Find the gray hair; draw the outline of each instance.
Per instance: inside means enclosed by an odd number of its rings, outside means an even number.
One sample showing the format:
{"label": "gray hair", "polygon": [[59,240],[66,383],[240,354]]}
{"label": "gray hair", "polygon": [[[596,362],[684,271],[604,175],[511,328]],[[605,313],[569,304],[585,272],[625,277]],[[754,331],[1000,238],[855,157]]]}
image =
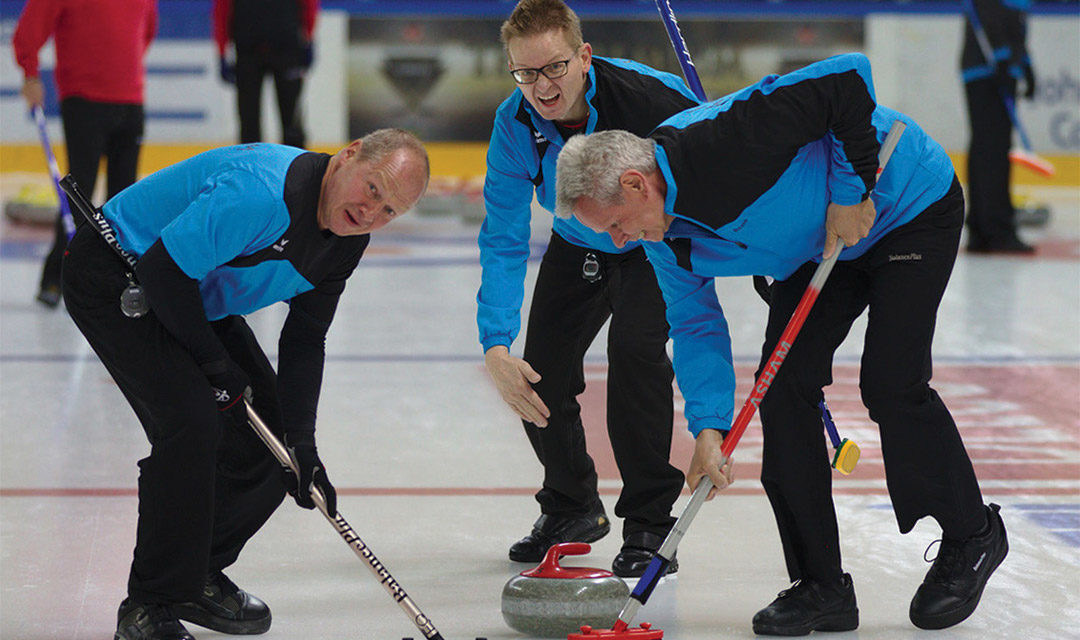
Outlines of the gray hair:
{"label": "gray hair", "polygon": [[654,144],[651,139],[642,138],[623,130],[609,130],[588,135],[575,135],[568,140],[558,157],[556,183],[556,215],[561,218],[570,219],[579,200],[585,197],[593,198],[601,206],[617,205],[622,199],[620,180],[625,171],[633,169],[646,174],[654,172],[658,167],[655,157]]}
{"label": "gray hair", "polygon": [[397,128],[376,129],[361,138],[362,145],[356,160],[370,162],[374,164],[381,162],[399,150],[404,151],[413,155],[422,162],[422,166],[425,176],[425,189],[430,177],[430,162],[428,154],[422,142],[411,132]]}

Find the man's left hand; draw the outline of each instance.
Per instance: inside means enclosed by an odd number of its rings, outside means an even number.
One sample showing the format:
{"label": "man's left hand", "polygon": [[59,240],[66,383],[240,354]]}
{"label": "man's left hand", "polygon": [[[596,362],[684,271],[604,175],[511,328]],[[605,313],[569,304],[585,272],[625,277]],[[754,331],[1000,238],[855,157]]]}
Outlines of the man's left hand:
{"label": "man's left hand", "polygon": [[332,516],[336,514],[336,492],[329,480],[324,466],[319,457],[315,446],[314,433],[306,432],[286,432],[285,444],[297,470],[295,474],[291,469],[283,468],[282,479],[289,494],[293,496],[299,506],[306,509],[312,509],[316,507],[310,491],[313,486],[319,489],[324,496],[328,514]]}
{"label": "man's left hand", "polygon": [[841,205],[831,202],[827,208],[826,233],[823,258],[828,259],[836,249],[837,238],[842,239],[846,247],[853,246],[868,236],[876,217],[876,210],[872,199],[868,198],[861,203],[854,205]]}
{"label": "man's left hand", "polygon": [[734,480],[733,460],[729,459],[721,468],[723,435],[720,431],[713,429],[703,429],[696,438],[694,453],[686,477],[687,483],[690,489],[696,489],[703,477],[708,475],[712,481],[713,485],[705,500],[712,500],[718,492],[728,487]]}
{"label": "man's left hand", "polygon": [[312,42],[306,42],[301,50],[300,59],[300,66],[305,70],[310,70],[314,60],[314,48]]}

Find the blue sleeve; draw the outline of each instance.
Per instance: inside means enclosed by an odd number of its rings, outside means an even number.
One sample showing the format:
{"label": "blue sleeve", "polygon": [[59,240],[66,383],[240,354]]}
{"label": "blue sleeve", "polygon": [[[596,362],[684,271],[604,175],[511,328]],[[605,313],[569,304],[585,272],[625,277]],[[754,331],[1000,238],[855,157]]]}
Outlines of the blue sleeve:
{"label": "blue sleeve", "polygon": [[485,217],[478,238],[482,271],[480,288],[477,297],[477,321],[480,341],[485,351],[495,345],[511,346],[520,329],[520,313],[524,297],[524,283],[529,255],[531,208],[533,197],[533,184],[518,153],[532,151],[527,145],[523,151],[520,143],[515,147],[508,117],[500,110],[493,132],[487,156],[487,170],[484,187]]}
{"label": "blue sleeve", "polygon": [[656,274],[665,300],[674,354],[673,362],[678,386],[684,399],[684,413],[690,432],[696,437],[704,429],[730,430],[733,417],[735,382],[731,344],[727,321],[718,300],[713,277],[700,276],[678,266],[674,253],[666,243],[644,242],[644,246]]}
{"label": "blue sleeve", "polygon": [[201,280],[211,271],[237,257],[269,246],[288,226],[289,216],[282,197],[273,194],[268,186],[250,173],[239,169],[234,169],[215,174],[208,178],[193,202],[161,231],[161,238],[167,250],[179,267],[192,279]]}

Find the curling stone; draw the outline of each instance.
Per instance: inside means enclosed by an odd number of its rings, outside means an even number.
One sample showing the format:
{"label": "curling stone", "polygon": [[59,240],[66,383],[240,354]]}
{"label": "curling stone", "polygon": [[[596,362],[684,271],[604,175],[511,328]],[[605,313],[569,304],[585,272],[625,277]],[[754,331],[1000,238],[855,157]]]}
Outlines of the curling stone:
{"label": "curling stone", "polygon": [[591,548],[588,543],[563,543],[551,546],[540,565],[511,578],[502,591],[501,608],[504,619],[511,628],[530,635],[542,637],[564,637],[584,626],[609,627],[615,623],[622,608],[629,598],[629,589],[625,583],[609,571],[585,567],[561,567],[559,561],[563,556],[587,554]]}

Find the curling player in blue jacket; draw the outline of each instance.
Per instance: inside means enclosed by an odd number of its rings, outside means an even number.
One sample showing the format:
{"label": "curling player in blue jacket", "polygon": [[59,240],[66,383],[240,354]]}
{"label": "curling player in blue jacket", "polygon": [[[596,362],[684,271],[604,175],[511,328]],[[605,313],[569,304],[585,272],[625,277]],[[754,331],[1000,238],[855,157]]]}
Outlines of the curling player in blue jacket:
{"label": "curling player in blue jacket", "polygon": [[[385,128],[354,141],[333,156],[275,144],[253,144],[210,150],[150,175],[108,200],[100,211],[89,210],[70,244],[63,268],[63,293],[69,313],[131,405],[151,444],[150,455],[139,462],[139,519],[126,596],[119,609],[116,640],[191,640],[180,619],[226,633],[255,634],[269,630],[272,615],[265,603],[238,587],[223,572],[279,505],[288,489],[301,507],[314,508],[309,487],[317,486],[326,498],[329,513],[336,513],[336,495],[315,447],[316,410],[323,373],[325,337],[346,282],[368,245],[370,234],[410,209],[425,191],[429,175],[427,152],[413,135]],[[276,373],[242,316],[281,301],[290,303],[278,345],[279,359]],[[248,423],[245,398],[289,449],[299,473],[285,472]]]}
{"label": "curling player in blue jacket", "polygon": [[668,117],[698,103],[680,77],[632,61],[595,56],[582,37],[578,16],[561,0],[521,0],[502,27],[502,39],[517,89],[498,107],[488,150],[484,195],[486,215],[478,237],[482,274],[477,300],[477,321],[486,367],[503,399],[517,413],[544,472],[542,487],[535,495],[541,513],[529,533],[508,549],[511,561],[538,563],[550,546],[562,542],[594,542],[608,533],[611,525],[598,493],[598,476],[587,446],[578,397],[585,389],[584,355],[604,325],[610,321],[607,336],[607,431],[623,484],[614,512],[622,521],[622,547],[611,566],[619,577],[640,577],[674,522],[670,509],[682,489],[683,473],[669,462],[674,417],[671,362],[666,350],[668,338],[662,295],[643,249],[635,241],[616,247],[607,236],[570,219],[555,219],[533,291],[522,358],[509,352],[520,328],[534,198],[544,210],[554,212],[556,158],[569,138],[598,131],[622,128],[644,136]]}
{"label": "curling player in blue jacket", "polygon": [[[828,457],[818,405],[831,378],[832,357],[858,316],[869,311],[859,382],[863,401],[880,430],[887,484],[900,531],[906,533],[924,516],[932,516],[944,530],[939,555],[910,603],[909,617],[917,627],[933,629],[955,625],[973,613],[989,576],[1007,554],[1006,532],[996,504],[984,505],[974,471],[950,412],[929,383],[932,372],[931,347],[936,313],[955,261],[964,215],[963,193],[945,151],[906,116],[876,103],[868,59],[859,53],[837,56],[783,76],[772,75],[741,91],[669,118],[647,138],[614,130],[570,140],[558,161],[557,214],[575,217],[592,230],[609,233],[616,246],[642,240],[663,289],[674,347],[674,364],[696,450],[686,477],[691,488],[707,473],[720,488],[730,480],[719,468],[721,442],[731,427],[735,383],[728,327],[712,281],[716,276],[759,275],[775,278],[759,375],[821,260],[837,250],[837,239],[847,245],[760,405],[764,444],[761,480],[773,508],[790,578],[795,584],[753,618],[754,633],[773,636],[851,630],[859,625],[852,578],[842,568]],[[887,167],[877,180],[878,151],[894,120],[908,125]]]}

